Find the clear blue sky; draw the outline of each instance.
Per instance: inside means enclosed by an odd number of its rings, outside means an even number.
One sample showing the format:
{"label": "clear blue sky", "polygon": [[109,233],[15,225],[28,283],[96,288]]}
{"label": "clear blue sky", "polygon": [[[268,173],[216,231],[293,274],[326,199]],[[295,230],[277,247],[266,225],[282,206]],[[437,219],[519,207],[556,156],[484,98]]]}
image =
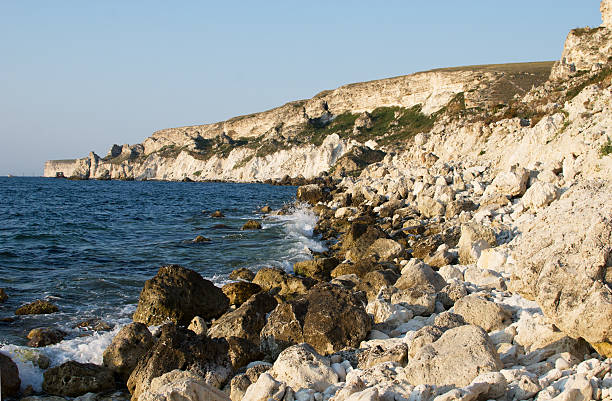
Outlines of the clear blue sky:
{"label": "clear blue sky", "polygon": [[112,144],[139,143],[157,129],[219,121],[237,115],[261,111],[348,83],[401,75],[432,68],[476,64],[554,60],[560,58],[564,40],[570,28],[600,25],[599,0],[431,1],[243,1],[48,1],[0,0],[0,174],[41,175],[45,159],[81,158],[93,150],[103,157]]}

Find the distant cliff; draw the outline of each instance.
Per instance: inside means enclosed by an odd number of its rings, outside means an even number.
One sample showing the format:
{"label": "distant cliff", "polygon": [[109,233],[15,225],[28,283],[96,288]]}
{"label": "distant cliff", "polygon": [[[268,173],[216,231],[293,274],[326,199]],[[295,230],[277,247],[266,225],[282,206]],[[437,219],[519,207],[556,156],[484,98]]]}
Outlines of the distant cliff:
{"label": "distant cliff", "polygon": [[460,103],[461,109],[482,110],[506,104],[516,95],[521,95],[547,79],[552,63],[530,63],[492,66],[479,66],[444,69],[373,81],[346,85],[336,89],[320,93],[310,99],[291,102],[272,110],[238,117],[212,124],[165,129],[158,131],[138,145],[114,145],[105,158],[92,153],[87,157],[73,160],[47,161],[43,175],[50,177],[61,171],[66,176],[87,179],[146,179],[179,180],[186,178],[197,180],[256,181],[280,178],[284,176],[311,178],[331,169],[347,153],[369,141],[370,147],[375,147],[374,141],[385,147],[403,142],[419,132],[429,130],[434,122],[447,111],[449,104]]}

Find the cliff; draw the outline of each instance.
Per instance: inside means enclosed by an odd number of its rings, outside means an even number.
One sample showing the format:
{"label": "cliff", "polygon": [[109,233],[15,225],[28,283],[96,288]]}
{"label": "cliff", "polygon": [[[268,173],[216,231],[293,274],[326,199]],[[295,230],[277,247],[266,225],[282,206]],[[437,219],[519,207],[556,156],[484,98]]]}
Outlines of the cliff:
{"label": "cliff", "polygon": [[[83,159],[75,159],[73,164],[56,161],[46,162],[44,176],[54,176],[59,171],[80,178],[113,179],[148,179],[179,180],[187,177],[194,180],[256,181],[280,178],[287,175],[311,178],[329,170],[345,153],[369,140],[390,142],[408,140],[419,128],[428,129],[432,121],[445,112],[448,105],[460,97],[462,107],[469,109],[486,109],[507,103],[516,95],[524,95],[532,86],[545,82],[553,63],[516,64],[461,67],[424,72],[392,78],[347,85],[317,94],[311,99],[292,102],[268,111],[238,117],[212,124],[165,129],[158,131],[138,145],[113,146],[105,158],[93,154]],[[354,126],[365,120],[365,126]],[[414,126],[415,120],[424,124]]]}

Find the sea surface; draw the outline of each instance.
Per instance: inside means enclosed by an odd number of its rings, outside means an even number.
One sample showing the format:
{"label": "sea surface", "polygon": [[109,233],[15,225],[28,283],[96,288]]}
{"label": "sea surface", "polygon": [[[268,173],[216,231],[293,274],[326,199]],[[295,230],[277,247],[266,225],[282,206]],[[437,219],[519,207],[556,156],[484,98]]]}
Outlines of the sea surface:
{"label": "sea surface", "polygon": [[[0,288],[4,288],[10,299],[0,305],[0,319],[14,318],[14,321],[0,321],[0,351],[8,354],[17,362],[24,387],[29,384],[39,391],[42,381],[42,371],[35,363],[40,353],[50,359],[52,366],[71,359],[83,362],[101,363],[103,350],[122,326],[129,323],[145,280],[154,276],[161,265],[178,264],[193,269],[220,286],[227,282],[229,273],[240,266],[255,270],[265,266],[278,266],[290,271],[294,262],[311,258],[310,250],[320,251],[324,248],[311,232],[317,219],[307,208],[294,205],[296,188],[261,184],[95,181],[75,181],[51,178],[16,178],[0,178]],[[38,349],[25,347],[27,332],[36,327],[57,327],[67,332],[69,337],[59,344]],[[59,306],[59,313],[45,315],[15,316],[14,312],[20,306],[38,299],[46,299]],[[99,318],[115,327],[110,333],[73,328],[78,323],[89,318]],[[258,210],[267,204],[274,210],[289,206],[289,214],[281,216],[263,216]],[[242,231],[241,227],[249,219],[259,219],[263,224],[263,230]],[[208,243],[192,243],[197,234],[211,239]],[[221,210],[225,218],[210,218],[210,211]]]}

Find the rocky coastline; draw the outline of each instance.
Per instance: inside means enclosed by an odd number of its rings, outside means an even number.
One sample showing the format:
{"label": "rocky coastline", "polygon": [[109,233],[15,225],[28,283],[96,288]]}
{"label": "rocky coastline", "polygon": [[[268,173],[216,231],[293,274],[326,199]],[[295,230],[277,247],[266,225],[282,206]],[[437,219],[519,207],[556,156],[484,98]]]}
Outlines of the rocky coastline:
{"label": "rocky coastline", "polygon": [[[313,259],[296,263],[291,273],[277,268],[237,269],[229,277],[234,281],[220,288],[193,271],[177,265],[162,266],[144,285],[132,323],[123,327],[105,350],[102,365],[68,362],[45,369],[42,395],[21,394],[18,367],[1,353],[2,395],[27,401],[102,400],[164,401],[185,400],[305,401],[590,400],[612,400],[612,59],[609,54],[612,32],[611,0],[601,1],[602,27],[575,29],[568,35],[562,59],[553,66],[549,79],[515,95],[504,105],[469,104],[470,96],[486,99],[482,86],[467,98],[458,95],[464,88],[432,98],[423,104],[436,117],[426,121],[427,130],[410,133],[404,146],[382,146],[374,140],[361,144],[322,127],[325,160],[305,178],[282,178],[279,183],[297,185],[297,202],[307,203],[318,218],[314,233],[328,246],[325,252],[312,252]],[[320,119],[328,112],[337,116],[368,96],[349,102],[342,89],[316,97],[329,99],[322,111],[316,102],[301,104]],[[107,162],[133,172],[140,148],[116,148]],[[193,139],[194,126],[182,130],[159,132],[154,138],[159,150],[177,137]],[[359,135],[377,123],[370,113],[364,110],[348,129]],[[398,109],[389,114],[386,127],[405,127],[407,111]],[[32,339],[44,345],[62,340],[61,333],[39,332]],[[251,119],[261,125],[262,115],[229,121],[236,130],[249,130]],[[39,302],[28,305],[23,313],[53,313],[53,306]],[[86,176],[104,163],[91,155]],[[134,178],[129,175],[107,173],[92,178]],[[209,125],[211,135],[225,134],[222,125]],[[168,177],[192,180],[181,168]],[[274,112],[286,117],[291,104]],[[422,124],[425,114],[410,114]],[[244,229],[260,229],[256,221]],[[252,172],[242,178],[262,177]],[[186,156],[174,155],[173,164]]]}

